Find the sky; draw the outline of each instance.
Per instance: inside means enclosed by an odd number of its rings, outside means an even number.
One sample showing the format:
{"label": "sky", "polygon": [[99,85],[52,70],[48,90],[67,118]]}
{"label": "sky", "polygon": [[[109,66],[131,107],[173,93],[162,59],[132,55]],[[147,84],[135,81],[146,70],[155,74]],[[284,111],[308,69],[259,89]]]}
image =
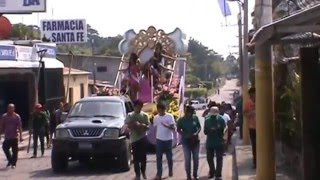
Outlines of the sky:
{"label": "sky", "polygon": [[[100,35],[106,37],[110,36],[123,35],[128,29],[133,29],[137,32],[142,29],[146,29],[151,25],[168,33],[172,32],[177,26],[186,34],[188,38],[192,37],[201,42],[206,46],[225,56],[229,53],[238,53],[238,40],[237,14],[239,13],[238,2],[229,2],[232,15],[224,18],[219,8],[218,0],[133,0],[47,0],[47,13],[34,13],[30,15],[6,15],[12,23],[19,23],[40,25],[41,19],[86,19],[87,24],[89,24],[98,31]],[[249,17],[254,7],[254,1],[249,0]],[[251,21],[249,18],[249,25],[251,26]]]}

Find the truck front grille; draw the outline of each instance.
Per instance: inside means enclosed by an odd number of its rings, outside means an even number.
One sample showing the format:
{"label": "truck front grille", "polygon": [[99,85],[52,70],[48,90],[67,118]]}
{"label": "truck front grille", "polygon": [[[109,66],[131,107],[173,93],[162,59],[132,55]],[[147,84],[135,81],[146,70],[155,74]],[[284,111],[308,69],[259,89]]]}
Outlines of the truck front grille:
{"label": "truck front grille", "polygon": [[103,130],[103,128],[74,128],[76,129],[71,129],[71,132],[74,137],[96,137],[100,136]]}

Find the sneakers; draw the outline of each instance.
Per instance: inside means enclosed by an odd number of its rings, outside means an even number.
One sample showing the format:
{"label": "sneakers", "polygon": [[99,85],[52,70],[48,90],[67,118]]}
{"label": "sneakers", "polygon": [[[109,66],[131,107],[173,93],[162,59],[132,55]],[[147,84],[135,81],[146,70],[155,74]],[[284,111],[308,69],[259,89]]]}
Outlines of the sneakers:
{"label": "sneakers", "polygon": [[12,165],[11,168],[14,169],[16,168],[16,165]]}
{"label": "sneakers", "polygon": [[34,155],[29,158],[37,158],[37,155]]}

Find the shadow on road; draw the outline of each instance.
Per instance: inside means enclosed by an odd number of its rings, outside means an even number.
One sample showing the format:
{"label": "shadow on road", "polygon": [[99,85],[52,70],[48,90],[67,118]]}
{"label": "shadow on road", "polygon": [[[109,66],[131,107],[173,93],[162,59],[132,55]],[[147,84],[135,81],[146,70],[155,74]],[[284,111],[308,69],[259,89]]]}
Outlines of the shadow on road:
{"label": "shadow on road", "polygon": [[51,168],[32,172],[32,178],[36,178],[65,177],[71,176],[74,177],[78,177],[86,175],[108,175],[122,173],[117,168],[117,166],[112,166],[116,163],[111,162],[105,163],[107,162],[92,162],[88,164],[81,164],[77,162],[69,162],[69,167],[67,168],[65,172],[59,173],[54,173]]}

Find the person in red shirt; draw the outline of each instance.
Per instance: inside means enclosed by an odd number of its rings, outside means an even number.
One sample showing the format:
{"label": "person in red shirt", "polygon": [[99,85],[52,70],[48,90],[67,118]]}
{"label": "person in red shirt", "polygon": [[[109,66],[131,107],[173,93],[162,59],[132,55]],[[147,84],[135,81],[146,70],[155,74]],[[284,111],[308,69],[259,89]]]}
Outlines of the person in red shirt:
{"label": "person in red shirt", "polygon": [[244,108],[244,115],[248,118],[249,122],[249,134],[251,142],[252,147],[253,159],[253,168],[256,168],[256,122],[255,103],[255,88],[253,87],[251,87],[248,92],[249,96],[249,99]]}
{"label": "person in red shirt", "polygon": [[[14,169],[16,166],[18,155],[18,133],[17,133],[19,130],[20,139],[21,143],[23,141],[22,134],[22,125],[20,116],[16,113],[15,112],[15,105],[13,104],[9,104],[7,109],[7,113],[3,114],[0,120],[0,139],[3,132],[5,136],[5,139],[2,147],[8,161],[7,167],[11,166]],[[11,154],[10,150],[11,148],[12,152]]]}

